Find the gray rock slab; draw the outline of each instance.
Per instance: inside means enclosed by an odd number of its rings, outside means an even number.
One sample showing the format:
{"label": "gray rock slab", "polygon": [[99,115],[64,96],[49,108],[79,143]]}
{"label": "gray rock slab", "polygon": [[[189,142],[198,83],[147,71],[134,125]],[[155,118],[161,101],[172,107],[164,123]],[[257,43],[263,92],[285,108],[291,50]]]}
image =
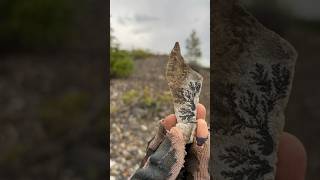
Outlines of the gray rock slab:
{"label": "gray rock slab", "polygon": [[176,126],[183,130],[183,132],[187,140],[187,143],[193,143],[193,133],[196,127],[196,106],[198,103],[202,85],[203,77],[189,66],[185,62],[181,54],[180,47],[177,41],[169,57],[166,70],[166,76],[170,90],[172,94],[174,102],[174,111],[177,118],[177,124]]}
{"label": "gray rock slab", "polygon": [[279,141],[279,137],[282,133],[285,121],[285,116],[284,112],[287,104],[291,88],[297,54],[294,48],[284,39],[274,32],[266,28],[260,23],[250,14],[239,5],[238,1],[234,0],[213,0],[212,18],[212,46],[213,55],[211,65],[212,70],[211,81],[211,95],[213,99],[211,129],[211,171],[210,173],[214,180],[234,180],[238,179],[249,180],[272,180],[275,178],[277,158],[277,149]]}

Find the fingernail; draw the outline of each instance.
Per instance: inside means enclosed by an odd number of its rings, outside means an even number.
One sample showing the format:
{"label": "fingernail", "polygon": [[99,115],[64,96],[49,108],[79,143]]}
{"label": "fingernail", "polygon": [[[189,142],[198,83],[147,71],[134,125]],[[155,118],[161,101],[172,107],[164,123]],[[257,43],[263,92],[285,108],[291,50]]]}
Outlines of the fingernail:
{"label": "fingernail", "polygon": [[201,146],[205,143],[208,138],[198,137],[196,137],[196,141],[198,146]]}

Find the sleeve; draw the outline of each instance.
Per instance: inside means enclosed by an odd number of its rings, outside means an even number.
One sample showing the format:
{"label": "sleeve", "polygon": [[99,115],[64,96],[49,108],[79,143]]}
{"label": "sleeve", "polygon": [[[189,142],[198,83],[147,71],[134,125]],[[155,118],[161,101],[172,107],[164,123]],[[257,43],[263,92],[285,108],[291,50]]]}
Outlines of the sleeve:
{"label": "sleeve", "polygon": [[146,156],[145,163],[131,176],[130,180],[153,180],[176,179],[184,163],[184,158],[186,153],[185,150],[185,142],[181,131],[177,127],[173,127],[166,135],[163,140],[154,152],[150,147],[153,141],[149,145]]}

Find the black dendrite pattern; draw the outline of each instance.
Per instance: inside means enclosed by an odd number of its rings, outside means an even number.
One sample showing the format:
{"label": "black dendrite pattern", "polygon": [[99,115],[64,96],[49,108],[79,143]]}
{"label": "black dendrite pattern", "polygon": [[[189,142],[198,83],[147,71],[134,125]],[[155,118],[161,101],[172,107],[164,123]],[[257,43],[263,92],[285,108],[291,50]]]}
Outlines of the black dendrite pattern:
{"label": "black dendrite pattern", "polygon": [[194,99],[196,95],[200,92],[201,87],[201,83],[199,82],[189,82],[188,86],[189,87],[185,89],[181,88],[176,92],[176,96],[177,96],[180,102],[184,102],[182,103],[186,105],[180,109],[180,113],[179,117],[181,118],[183,122],[190,122],[194,119],[195,115],[194,111],[196,110],[196,106],[194,102]]}
{"label": "black dendrite pattern", "polygon": [[262,159],[257,155],[255,151],[251,150],[246,150],[241,148],[237,146],[233,146],[226,149],[227,154],[221,155],[219,158],[223,160],[230,168],[236,168],[241,166],[241,169],[234,171],[222,171],[223,176],[232,180],[241,180],[245,179],[250,180],[256,180],[260,177],[261,177],[265,174],[272,171],[272,167],[269,164],[267,160]]}
{"label": "black dendrite pattern", "polygon": [[231,129],[228,131],[221,131],[222,134],[233,136],[240,133],[244,130],[249,129],[253,130],[256,134],[255,136],[249,135],[245,135],[244,138],[248,140],[248,144],[257,146],[257,149],[246,150],[242,148],[234,146],[226,149],[226,154],[221,155],[219,158],[225,162],[229,167],[234,168],[241,166],[241,169],[234,171],[223,171],[222,175],[226,178],[234,180],[243,179],[257,179],[263,177],[263,175],[272,171],[272,169],[266,160],[264,160],[255,153],[258,152],[266,157],[274,151],[274,140],[270,134],[268,122],[270,114],[279,100],[286,97],[290,81],[290,73],[288,69],[280,64],[275,64],[271,66],[271,72],[267,71],[264,65],[256,64],[254,71],[250,72],[250,76],[254,82],[253,88],[245,90],[241,96],[237,97],[234,89],[234,85],[228,85],[226,90],[228,95],[226,98],[229,107],[234,118],[231,124]]}

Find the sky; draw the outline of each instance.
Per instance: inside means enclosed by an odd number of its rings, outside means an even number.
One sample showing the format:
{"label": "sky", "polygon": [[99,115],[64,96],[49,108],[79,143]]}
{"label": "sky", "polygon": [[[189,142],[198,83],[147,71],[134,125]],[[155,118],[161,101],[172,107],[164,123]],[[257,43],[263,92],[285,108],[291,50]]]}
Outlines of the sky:
{"label": "sky", "polygon": [[283,6],[291,9],[296,16],[307,19],[314,20],[320,20],[320,1],[318,0],[281,0],[283,1],[277,0],[280,4],[281,2]]}
{"label": "sky", "polygon": [[202,56],[199,63],[206,67],[210,67],[210,0],[110,0],[110,20],[113,31],[113,35],[117,38],[121,48],[128,49],[139,48],[148,49],[156,53],[169,54],[176,41],[180,43],[182,54],[186,54],[186,40],[194,29],[200,39]]}
{"label": "sky", "polygon": [[320,5],[320,0],[267,0],[269,1],[261,0],[240,0],[240,2],[245,3],[251,4],[252,3],[275,3],[284,11],[286,11],[295,16],[303,19],[310,20],[320,20],[320,9],[319,11]]}

